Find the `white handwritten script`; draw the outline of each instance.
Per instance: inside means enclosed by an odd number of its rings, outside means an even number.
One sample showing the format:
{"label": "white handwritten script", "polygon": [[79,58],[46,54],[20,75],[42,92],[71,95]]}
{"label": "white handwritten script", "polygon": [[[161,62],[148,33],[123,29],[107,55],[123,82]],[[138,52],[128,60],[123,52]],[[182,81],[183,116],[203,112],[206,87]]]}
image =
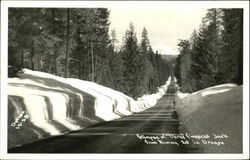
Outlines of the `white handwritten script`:
{"label": "white handwritten script", "polygon": [[215,145],[220,146],[225,144],[224,139],[228,139],[229,138],[228,135],[224,134],[225,133],[219,134],[214,134],[216,133],[210,134],[196,135],[192,135],[189,133],[171,134],[167,133],[165,134],[150,135],[140,134],[136,134],[137,138],[144,141],[147,144],[160,144],[179,145],[187,145],[191,144],[202,145],[200,144],[207,145]]}
{"label": "white handwritten script", "polygon": [[13,123],[11,123],[11,126],[15,128],[16,129],[20,129],[22,127],[22,123],[26,122],[27,120],[28,118],[29,120],[29,116],[26,114],[25,115],[25,111],[22,111],[20,115],[17,117]]}

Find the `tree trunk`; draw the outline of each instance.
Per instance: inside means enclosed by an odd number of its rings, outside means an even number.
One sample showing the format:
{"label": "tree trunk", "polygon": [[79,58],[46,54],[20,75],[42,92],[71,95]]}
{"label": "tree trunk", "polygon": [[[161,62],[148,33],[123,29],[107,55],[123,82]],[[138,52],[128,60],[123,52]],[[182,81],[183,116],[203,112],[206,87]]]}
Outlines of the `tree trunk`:
{"label": "tree trunk", "polygon": [[70,10],[71,9],[67,8],[67,30],[66,45],[66,61],[65,72],[65,76],[63,77],[67,78],[68,76],[68,70],[69,56],[69,26],[70,28],[69,23],[70,14]]}
{"label": "tree trunk", "polygon": [[37,61],[37,65],[38,63],[37,68],[38,69],[36,70],[41,71],[40,68],[40,58],[38,56]]}
{"label": "tree trunk", "polygon": [[[81,67],[82,69],[81,63],[82,65],[82,61],[81,50],[79,44],[78,45],[76,48],[78,53],[78,75],[79,79],[82,79],[82,70]],[[77,28],[78,26],[77,31],[77,43],[80,43],[81,45],[81,41],[80,34],[81,34],[80,31],[80,23],[78,18],[78,24]]]}
{"label": "tree trunk", "polygon": [[[54,58],[53,56],[54,62],[54,74],[57,75],[58,75],[57,62],[57,55],[58,57],[57,52],[57,45],[56,44],[53,46],[54,48],[53,52],[54,50]],[[51,11],[52,25],[53,23],[52,34],[56,35],[54,34],[56,34],[56,30],[55,25],[56,25],[55,22],[56,24],[55,20],[56,16],[55,18],[55,12],[53,8],[52,7]]]}
{"label": "tree trunk", "polygon": [[238,48],[238,83],[239,85],[243,84],[243,10],[241,10],[239,14],[239,22],[240,20],[239,28],[240,32],[239,30],[239,42],[240,44]]}
{"label": "tree trunk", "polygon": [[94,60],[93,47],[93,31],[91,34],[91,62],[92,66],[91,64],[92,68],[92,80],[94,83],[95,79],[94,80],[95,74],[94,64]]}
{"label": "tree trunk", "polygon": [[53,60],[52,58],[49,66],[48,73],[51,73],[51,69]]}
{"label": "tree trunk", "polygon": [[55,71],[55,75],[58,75],[57,60],[57,46],[54,46],[54,63]]}
{"label": "tree trunk", "polygon": [[34,65],[35,62],[34,60],[35,50],[34,46],[35,47],[34,45],[34,41],[32,41],[31,50],[31,58],[30,56],[31,60],[31,69],[34,70],[35,63]]}
{"label": "tree trunk", "polygon": [[21,68],[24,68],[24,51],[25,50],[21,49]]}

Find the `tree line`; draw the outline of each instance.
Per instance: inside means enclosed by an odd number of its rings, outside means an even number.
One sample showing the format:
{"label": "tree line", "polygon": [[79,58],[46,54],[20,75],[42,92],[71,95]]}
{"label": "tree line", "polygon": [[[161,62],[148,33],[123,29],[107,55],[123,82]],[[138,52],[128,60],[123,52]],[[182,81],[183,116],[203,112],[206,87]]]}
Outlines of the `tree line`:
{"label": "tree line", "polygon": [[207,13],[203,19],[198,31],[194,30],[189,39],[183,39],[179,41],[178,45],[180,54],[177,58],[175,68],[175,76],[177,77],[177,81],[180,86],[183,92],[191,92],[212,86],[220,84],[229,83],[235,83],[239,85],[243,84],[243,9],[214,9],[208,9]]}
{"label": "tree line", "polygon": [[9,8],[8,35],[8,76],[13,77],[21,73],[21,68],[28,68],[34,70],[45,72],[60,76],[82,79],[83,80],[93,81],[97,83],[123,92],[135,98],[145,94],[156,92],[157,87],[165,83],[170,73],[170,64],[161,57],[158,53],[154,53],[151,47],[146,28],[143,29],[140,42],[138,42],[134,27],[131,22],[123,38],[121,47],[117,47],[117,37],[114,29],[110,31],[110,24],[109,17],[110,11],[106,8]]}

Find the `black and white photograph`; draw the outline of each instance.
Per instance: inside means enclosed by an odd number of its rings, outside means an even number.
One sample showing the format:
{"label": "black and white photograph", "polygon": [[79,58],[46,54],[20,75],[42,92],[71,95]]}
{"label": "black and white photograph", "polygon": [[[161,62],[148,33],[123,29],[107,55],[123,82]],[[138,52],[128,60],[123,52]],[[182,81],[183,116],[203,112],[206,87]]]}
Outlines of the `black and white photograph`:
{"label": "black and white photograph", "polygon": [[183,158],[178,156],[190,154],[202,159],[210,156],[214,159],[222,155],[237,159],[249,159],[249,153],[249,79],[249,16],[249,1],[232,1],[216,2],[206,5],[197,1],[176,2],[122,1],[97,1],[93,2],[81,1],[22,1],[4,1],[1,13],[1,148],[1,158],[8,158],[12,156],[16,159],[26,158],[18,155],[35,156],[32,158],[45,158],[35,155],[57,155],[74,159],[78,154],[78,158],[87,154],[105,156],[98,159],[123,154],[118,159],[128,156],[139,155],[165,158]]}

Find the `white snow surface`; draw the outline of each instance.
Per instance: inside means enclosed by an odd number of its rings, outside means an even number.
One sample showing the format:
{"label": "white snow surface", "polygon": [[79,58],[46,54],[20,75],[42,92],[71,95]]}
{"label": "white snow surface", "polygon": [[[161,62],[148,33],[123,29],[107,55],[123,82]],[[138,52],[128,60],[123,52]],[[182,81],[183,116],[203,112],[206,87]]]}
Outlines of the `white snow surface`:
{"label": "white snow surface", "polygon": [[[192,93],[183,93],[178,91],[177,93],[177,97],[179,101],[179,105],[176,105],[177,108],[182,110],[180,112],[186,113],[184,114],[188,116],[192,112],[198,109],[200,108],[198,107],[204,107],[205,99],[205,97],[210,95],[214,95],[228,91],[237,86],[238,85],[236,85],[232,83],[228,83],[230,84],[225,84],[211,87]],[[211,101],[217,100],[215,99],[208,99]]]}
{"label": "white snow surface", "polygon": [[[9,78],[8,82],[8,148],[10,148],[29,143],[44,138],[65,133],[73,130],[77,130],[100,122],[112,120],[138,112],[142,111],[155,105],[160,98],[164,95],[170,82],[170,77],[164,86],[159,87],[157,93],[150,95],[144,95],[136,100],[120,92],[92,82],[69,78],[67,79],[46,73],[27,69],[23,69],[24,73],[18,78]],[[23,113],[29,117],[25,122],[20,122],[20,115]],[[17,122],[14,127],[13,122]],[[19,123],[18,130],[16,128]]]}
{"label": "white snow surface", "polygon": [[152,47],[152,48],[154,51],[154,52],[158,51],[160,53],[158,54],[167,55],[179,55],[180,53],[174,50],[174,49],[167,45],[160,43],[161,44],[157,44],[157,45]]}
{"label": "white snow surface", "polygon": [[216,134],[218,135],[225,134],[230,138],[221,140],[226,144],[221,146],[211,145],[198,145],[204,153],[242,153],[242,112],[243,108],[242,103],[243,99],[242,94],[242,86],[238,86],[230,83],[216,86],[204,89],[190,94],[178,92],[175,100],[176,102],[176,107],[179,117],[179,118],[182,123],[181,132],[188,132],[194,135],[202,135],[207,134],[211,135]]}

